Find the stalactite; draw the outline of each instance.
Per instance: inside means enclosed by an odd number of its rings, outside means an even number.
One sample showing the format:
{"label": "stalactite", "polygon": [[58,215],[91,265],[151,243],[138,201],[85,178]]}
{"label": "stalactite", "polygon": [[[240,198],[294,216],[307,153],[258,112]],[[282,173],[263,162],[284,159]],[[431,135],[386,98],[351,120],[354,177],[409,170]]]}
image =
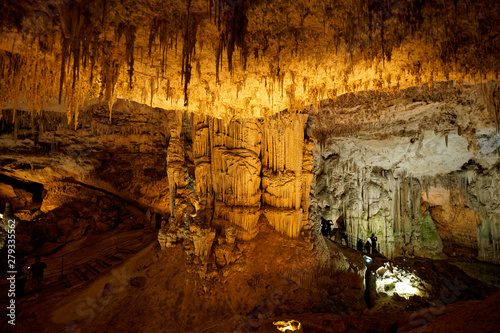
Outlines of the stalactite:
{"label": "stalactite", "polygon": [[61,49],[61,58],[60,77],[59,98],[59,103],[61,103],[62,98],[63,90],[65,75],[65,69],[66,63],[68,56],[69,40],[63,35],[62,34]]}
{"label": "stalactite", "polygon": [[152,55],[152,50],[153,44],[155,41],[157,37],[157,33],[159,22],[159,20],[155,18],[150,23],[149,30],[148,49],[148,55],[150,59]]}
{"label": "stalactite", "polygon": [[298,237],[300,230],[302,226],[302,210],[277,210],[265,209],[264,213],[270,224],[274,229],[290,237],[294,238]]}
{"label": "stalactite", "polygon": [[216,83],[219,83],[219,74],[220,70],[222,67],[222,55],[224,47],[223,41],[223,37],[221,36],[219,39],[217,48],[216,49]]}
{"label": "stalactite", "polygon": [[155,78],[151,77],[150,80],[150,104],[151,110],[153,107],[153,102],[155,91]]}
{"label": "stalactite", "polygon": [[486,107],[492,118],[494,122],[497,134],[500,130],[500,84],[494,80],[489,82],[485,83],[480,86],[480,94],[484,102]]}
{"label": "stalactite", "polygon": [[127,63],[129,66],[128,72],[129,76],[129,89],[133,89],[133,83],[132,85],[133,80],[134,66],[134,47],[136,36],[136,32],[137,28],[135,26],[131,25],[127,25],[125,28],[126,48],[126,59]]}
{"label": "stalactite", "polygon": [[218,45],[216,49],[216,79],[218,83],[219,71],[221,67],[223,50],[226,49],[226,53],[228,64],[228,70],[232,75],[233,71],[233,54],[237,46],[240,50],[241,58],[243,70],[246,70],[246,67],[249,50],[245,40],[248,22],[246,15],[248,8],[248,1],[240,1],[216,0],[214,8],[215,11],[216,23],[219,30],[219,38]]}
{"label": "stalactite", "polygon": [[71,59],[73,62],[73,78],[72,87],[74,88],[78,78],[80,59],[81,40],[84,33],[82,28],[84,23],[84,18],[82,11],[81,4],[74,2],[70,2],[59,6],[62,33],[61,36],[61,48],[62,48],[60,81],[59,98],[59,104],[61,101],[66,70],[65,65],[69,66]]}
{"label": "stalactite", "polygon": [[185,26],[184,31],[184,41],[182,55],[181,82],[182,81],[184,85],[184,106],[188,106],[188,89],[191,78],[191,72],[192,68],[191,64],[193,55],[194,57],[196,42],[196,35],[199,21],[191,12],[191,0],[188,0],[187,5],[187,14]]}
{"label": "stalactite", "polygon": [[13,112],[14,128],[14,139],[15,143],[17,143],[19,128],[19,122],[18,113],[14,108]]}

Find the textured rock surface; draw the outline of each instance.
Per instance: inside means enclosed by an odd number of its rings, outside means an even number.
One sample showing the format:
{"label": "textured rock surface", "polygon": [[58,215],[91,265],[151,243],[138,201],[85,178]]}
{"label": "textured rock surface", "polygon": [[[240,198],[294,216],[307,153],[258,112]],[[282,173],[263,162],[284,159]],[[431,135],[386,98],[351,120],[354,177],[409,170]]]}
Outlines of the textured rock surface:
{"label": "textured rock surface", "polygon": [[291,237],[297,237],[302,227],[303,219],[303,211],[309,210],[305,205],[303,192],[309,192],[307,178],[302,177],[303,157],[307,152],[304,146],[304,128],[307,117],[303,115],[280,114],[265,121],[265,127],[262,153],[263,169],[262,187],[263,191],[263,202],[266,206],[264,212],[267,219],[274,228]]}
{"label": "textured rock surface", "polygon": [[9,202],[15,208],[24,206],[24,200],[21,200],[17,195],[14,188],[10,185],[8,184],[0,183],[0,196],[2,199],[1,206],[3,210],[3,208],[6,202]]}
{"label": "textured rock surface", "polygon": [[428,205],[430,214],[438,229],[443,241],[448,242],[452,242],[457,245],[472,248],[477,247],[477,233],[476,226],[480,215],[472,209],[467,207],[466,200],[461,192],[457,190],[450,190],[443,187],[431,187],[421,195],[424,200],[424,204]]}
{"label": "textured rock surface", "polygon": [[[319,222],[322,217],[337,222],[336,242],[345,230],[350,247],[373,233],[378,237],[379,250],[389,258],[418,257],[410,264],[420,266],[435,286],[460,274],[452,267],[420,259],[454,257],[500,262],[499,153],[500,87],[498,83],[500,39],[499,1],[425,0],[326,1],[192,0],[21,1],[0,2],[0,172],[13,180],[37,182],[45,191],[19,186],[0,186],[1,202],[11,200],[20,208],[16,216],[24,218],[18,229],[18,249],[37,255],[84,244],[92,235],[161,224],[157,237],[161,251],[152,250],[125,265],[131,276],[110,303],[100,297],[111,289],[102,280],[50,303],[42,310],[57,308],[47,321],[28,303],[18,311],[22,325],[36,323],[46,331],[97,331],[110,324],[117,330],[153,331],[164,328],[181,331],[267,331],[268,318],[311,313],[327,323],[305,323],[304,328],[321,330],[333,325],[339,330],[396,331],[398,324],[394,318],[353,317],[340,319],[330,314],[375,314],[432,304],[423,300],[384,299],[370,309],[371,277],[386,278],[384,290],[398,287],[387,266],[371,276],[360,253],[320,236]],[[482,298],[487,287],[467,279],[468,291],[460,290],[460,300]],[[101,316],[82,319],[82,308],[92,303],[96,289],[101,306],[86,309]],[[402,279],[414,283],[407,273]],[[436,288],[434,296],[444,298]]]}
{"label": "textured rock surface", "polygon": [[[152,330],[156,327],[168,327],[172,332],[202,331],[207,329],[212,332],[228,332],[260,329],[266,319],[298,313],[341,313],[345,311],[362,312],[364,308],[363,275],[365,271],[361,255],[349,249],[338,247],[334,244],[327,248],[328,255],[321,258],[317,256],[317,252],[309,249],[303,238],[292,239],[272,229],[263,218],[259,223],[259,234],[250,241],[235,240],[229,226],[224,235],[219,235],[213,245],[213,254],[204,262],[195,258],[194,248],[178,243],[164,251],[157,252],[153,246],[123,264],[117,271],[123,279],[119,280],[111,273],[94,282],[87,288],[82,288],[55,300],[49,297],[40,298],[40,303],[22,306],[20,318],[26,318],[43,306],[52,310],[48,316],[38,315],[47,321],[41,328],[42,332],[62,331],[65,325],[73,325],[85,331],[94,331],[109,325],[110,321],[115,321],[115,330]],[[113,283],[116,290],[121,290],[113,294],[113,301],[103,306],[103,313],[113,314],[113,319],[105,315],[96,315],[94,320],[87,322],[88,314],[80,315],[77,309],[80,303],[88,298],[92,299],[108,283]],[[130,282],[130,278],[144,276],[146,280],[140,290]],[[133,316],[142,307],[144,317],[140,320]],[[27,321],[23,321],[21,329],[32,325]],[[191,231],[180,231],[188,238]],[[89,309],[85,302],[79,309]],[[159,313],[153,310],[159,308],[164,309]]]}
{"label": "textured rock surface", "polygon": [[[379,107],[346,98],[325,106],[325,111],[315,116],[313,120],[313,132],[319,137],[326,132],[330,134],[329,138],[314,147],[314,173],[316,177],[312,199],[316,208],[315,220],[322,216],[334,221],[342,215],[347,223],[347,233],[354,242],[359,238],[364,240],[373,233],[378,237],[380,252],[389,257],[408,255],[431,257],[442,257],[442,251],[449,255],[479,256],[482,260],[498,262],[497,241],[498,205],[491,201],[497,199],[498,155],[491,149],[486,152],[484,147],[490,145],[485,137],[495,138],[492,132],[487,130],[492,125],[491,119],[481,104],[482,99],[476,99],[477,87],[468,87],[459,93],[453,85],[445,84],[438,89],[442,92],[431,101],[400,105],[398,99],[382,97],[378,103]],[[349,128],[342,125],[337,117],[331,118],[331,129],[325,129],[325,114],[344,116],[355,109],[360,113],[369,108],[378,118],[378,122],[373,122],[368,118],[360,120]],[[347,130],[351,131],[349,136],[344,135]],[[419,96],[417,89],[414,96]]]}
{"label": "textured rock surface", "polygon": [[[90,108],[76,130],[64,126],[65,120],[47,111],[45,129],[38,137],[38,147],[34,149],[28,114],[21,113],[18,134],[25,139],[16,142],[7,134],[2,136],[3,148],[2,169],[6,175],[43,184],[47,188],[42,210],[47,212],[78,197],[79,193],[66,186],[73,182],[114,194],[151,212],[173,217],[176,224],[183,225],[194,212],[207,210],[201,220],[208,226],[211,219],[224,220],[237,228],[236,237],[249,240],[256,235],[258,218],[263,214],[274,228],[291,237],[297,237],[302,230],[316,230],[321,216],[335,221],[342,216],[346,222],[350,245],[375,233],[379,239],[380,251],[389,257],[402,255],[442,257],[442,251],[448,255],[473,255],[489,261],[498,261],[497,203],[498,157],[494,150],[496,137],[493,120],[485,108],[480,86],[459,86],[451,81],[434,85],[430,91],[427,85],[396,94],[366,93],[349,95],[324,103],[319,111],[312,110],[310,115],[285,112],[266,119],[240,119],[227,122],[205,116],[155,109],[119,100],[115,104],[111,122],[102,107]],[[3,111],[6,131],[12,133],[12,113]],[[346,121],[350,116],[353,122],[350,126]],[[365,117],[355,118],[360,111]]]}
{"label": "textured rock surface", "polygon": [[0,90],[0,103],[9,107],[39,112],[43,109],[67,111],[67,118],[77,124],[82,122],[81,109],[103,99],[111,106],[116,99],[126,99],[164,109],[189,110],[222,118],[267,116],[286,109],[295,111],[345,93],[370,90],[392,91],[417,85],[451,79],[473,82],[495,77],[499,70],[497,56],[500,46],[498,21],[499,3],[490,0],[466,1],[358,1],[344,0],[333,3],[317,0],[298,1],[278,0],[270,1],[236,0],[207,1],[203,0],[137,1],[107,0],[106,3],[55,0],[39,1],[20,0],[2,7],[6,17],[1,20],[0,53],[3,65],[0,77],[5,83]]}

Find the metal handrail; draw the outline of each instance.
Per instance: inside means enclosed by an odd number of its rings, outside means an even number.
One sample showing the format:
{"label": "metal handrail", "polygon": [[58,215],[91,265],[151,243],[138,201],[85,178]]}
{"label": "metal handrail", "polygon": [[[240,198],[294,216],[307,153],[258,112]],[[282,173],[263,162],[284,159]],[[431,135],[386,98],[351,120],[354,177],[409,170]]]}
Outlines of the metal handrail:
{"label": "metal handrail", "polygon": [[[106,252],[102,255],[98,256],[94,256],[90,259],[86,258],[79,259],[72,262],[68,264],[63,264],[61,268],[57,272],[45,275],[43,277],[48,277],[52,276],[57,275],[63,276],[65,270],[71,269],[75,269],[96,260],[101,259],[110,254],[115,252],[107,250],[114,247],[118,251],[118,244],[114,244],[95,252],[97,253]],[[131,243],[137,239],[129,239],[119,244],[120,246],[127,245]],[[142,241],[135,247],[132,249],[134,250],[144,244],[144,233],[142,236]],[[74,264],[83,260],[88,259],[83,262],[76,265]],[[63,254],[60,258],[64,257]]]}
{"label": "metal handrail", "polygon": [[[47,258],[48,260],[61,259],[61,266],[58,268],[54,267],[46,270],[44,275],[45,285],[44,289],[53,288],[64,284],[63,278],[66,272],[70,271],[70,275],[76,268],[84,268],[85,265],[102,259],[107,256],[114,254],[132,243],[137,241],[137,238],[126,239],[122,242],[113,244],[101,249],[93,254],[90,259],[88,257],[79,259],[68,263],[64,263],[64,257],[68,255],[102,242],[116,235],[116,234],[76,250],[66,253],[62,255],[50,258]],[[136,246],[129,250],[134,254],[138,248],[142,247],[147,240],[145,238],[147,234],[143,233],[141,237],[141,241]],[[110,267],[106,268],[104,271],[109,269],[115,265],[110,264]],[[78,280],[77,278],[72,278],[71,281]],[[1,283],[0,286],[8,283],[6,280],[6,283]],[[115,251],[109,250],[113,247]],[[96,256],[97,252],[101,255]],[[150,235],[154,235],[153,231]],[[57,279],[53,278],[57,276]],[[152,241],[154,238],[151,238]]]}
{"label": "metal handrail", "polygon": [[[117,249],[117,245],[113,244],[112,245],[105,247],[98,251],[93,253],[91,259],[86,258],[82,258],[75,260],[68,264],[64,264],[64,255],[58,257],[56,258],[61,258],[62,264],[62,268],[57,268],[55,267],[51,269],[47,269],[45,275],[44,273],[44,277],[48,277],[54,275],[59,274],[65,269],[71,269],[71,267],[79,266],[81,265],[100,258],[101,257],[94,257],[95,254],[104,252],[109,253],[108,249],[113,248]],[[121,246],[130,243],[133,239],[127,241],[120,244]],[[82,261],[85,260],[83,263],[78,263]],[[54,271],[56,272],[51,272]]]}

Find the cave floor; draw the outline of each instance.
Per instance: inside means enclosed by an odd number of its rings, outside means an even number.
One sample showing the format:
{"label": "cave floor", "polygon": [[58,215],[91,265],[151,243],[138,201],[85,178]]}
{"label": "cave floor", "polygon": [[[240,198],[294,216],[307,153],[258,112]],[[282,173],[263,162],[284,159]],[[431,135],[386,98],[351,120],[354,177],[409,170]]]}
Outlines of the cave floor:
{"label": "cave floor", "polygon": [[[29,295],[19,300],[16,330],[10,332],[26,332],[37,326],[40,332],[145,332],[277,332],[274,322],[293,319],[301,322],[304,332],[441,332],[446,331],[467,332],[474,331],[496,332],[500,307],[500,291],[482,300],[468,300],[434,308],[402,308],[393,304],[382,307],[368,309],[354,299],[355,291],[347,292],[341,288],[348,288],[347,275],[315,276],[322,282],[307,283],[307,265],[299,265],[310,262],[315,250],[310,248],[304,239],[289,239],[266,225],[261,225],[259,234],[252,241],[241,244],[242,259],[213,273],[188,259],[181,243],[163,252],[155,242],[98,278],[60,292],[44,291],[38,296]],[[412,264],[422,270],[442,270],[445,277],[452,280],[454,271],[444,272],[450,266],[442,266],[442,261],[418,260]],[[331,242],[328,247],[352,261],[359,260],[357,252]],[[131,230],[126,238],[140,237],[145,230]],[[78,254],[84,256],[97,249],[88,246],[87,251]],[[475,292],[474,280],[470,280],[470,289]],[[204,274],[205,278],[200,278],[200,271]],[[299,269],[291,271],[291,266]]]}

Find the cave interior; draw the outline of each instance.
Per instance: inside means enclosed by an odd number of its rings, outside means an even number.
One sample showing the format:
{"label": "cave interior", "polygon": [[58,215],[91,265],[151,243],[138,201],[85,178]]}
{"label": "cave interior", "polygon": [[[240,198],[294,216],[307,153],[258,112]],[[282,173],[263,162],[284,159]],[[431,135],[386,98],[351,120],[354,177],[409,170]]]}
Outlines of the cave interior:
{"label": "cave interior", "polygon": [[[26,332],[36,327],[41,332],[392,332],[497,332],[500,303],[500,1],[490,0],[21,0],[0,1],[0,230],[2,324],[3,332]],[[11,255],[17,272],[40,258],[47,266],[40,288],[34,278],[17,275],[15,298],[9,276]]]}

